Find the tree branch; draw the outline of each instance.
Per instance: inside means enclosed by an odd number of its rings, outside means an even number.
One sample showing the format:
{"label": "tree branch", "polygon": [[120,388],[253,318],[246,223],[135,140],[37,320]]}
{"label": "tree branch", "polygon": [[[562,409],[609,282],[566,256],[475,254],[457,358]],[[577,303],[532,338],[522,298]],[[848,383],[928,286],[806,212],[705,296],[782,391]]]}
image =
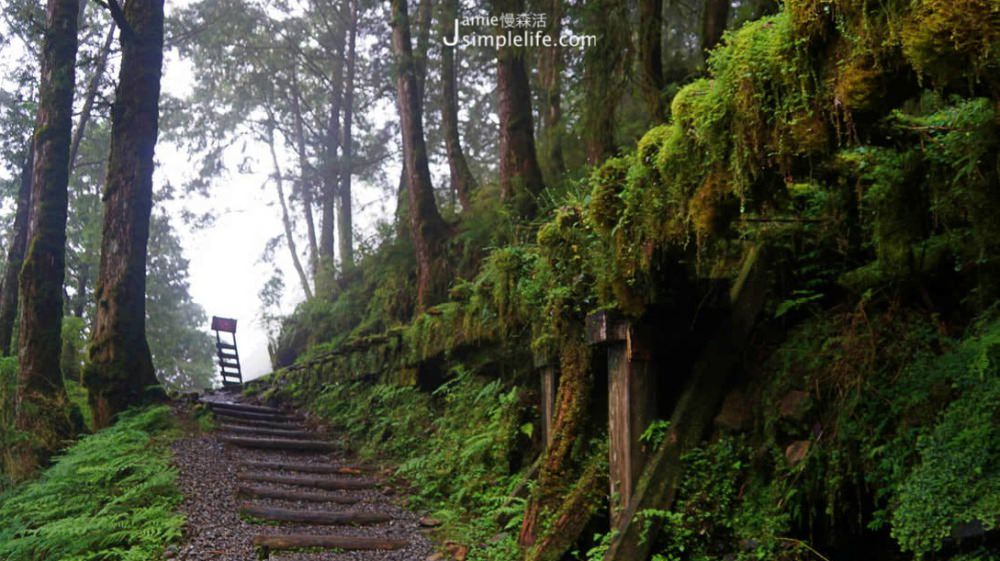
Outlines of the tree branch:
{"label": "tree branch", "polygon": [[127,20],[121,6],[117,0],[92,0],[96,3],[109,11],[114,21],[121,31],[124,38],[129,41],[136,41],[137,37],[136,33]]}

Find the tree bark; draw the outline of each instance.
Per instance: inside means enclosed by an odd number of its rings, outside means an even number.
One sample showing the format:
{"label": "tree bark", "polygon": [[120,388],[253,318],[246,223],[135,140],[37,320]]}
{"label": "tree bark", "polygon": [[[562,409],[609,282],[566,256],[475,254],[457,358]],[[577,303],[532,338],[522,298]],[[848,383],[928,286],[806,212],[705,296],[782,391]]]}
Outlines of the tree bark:
{"label": "tree bark", "polygon": [[663,96],[665,84],[662,56],[662,22],[663,0],[639,0],[639,50],[641,74],[640,83],[650,114],[655,123],[665,119],[665,110]]}
{"label": "tree bark", "polygon": [[28,218],[31,201],[32,171],[33,163],[33,144],[29,141],[24,163],[22,167],[12,235],[9,245],[3,277],[0,281],[0,356],[12,356],[11,343],[13,338],[14,324],[17,317],[17,305],[19,285],[18,278],[24,258],[28,234]]}
{"label": "tree bark", "polygon": [[274,171],[274,178],[282,215],[282,220],[286,241],[294,267],[298,276],[305,295],[307,299],[312,299],[313,296],[308,277],[300,261],[295,243],[293,226],[289,214],[284,193],[283,180],[280,167],[275,148],[274,130],[272,125],[268,130],[268,145]]}
{"label": "tree bark", "polygon": [[42,55],[38,112],[35,129],[27,248],[19,279],[19,363],[18,384],[15,402],[15,429],[31,435],[29,439],[19,441],[4,455],[8,474],[13,480],[21,480],[30,475],[54,453],[73,432],[68,403],[60,369],[61,342],[62,292],[65,270],[66,227],[68,202],[69,154],[71,136],[79,5],[78,0],[48,0]]}
{"label": "tree bark", "polygon": [[357,0],[350,0],[349,5],[349,24],[346,61],[347,70],[346,75],[343,125],[342,160],[338,198],[338,234],[342,273],[354,266],[353,247],[352,173],[353,143],[352,132],[356,58],[356,40],[358,21],[358,13]]}
{"label": "tree bark", "polygon": [[730,0],[706,0],[703,16],[703,20],[701,44],[702,48],[703,56],[707,58],[709,51],[717,45],[726,29],[730,5]]}
{"label": "tree bark", "polygon": [[588,32],[600,35],[596,44],[584,53],[584,82],[585,86],[583,120],[587,163],[591,165],[598,164],[616,152],[615,138],[616,122],[615,116],[622,89],[624,69],[627,65],[624,58],[628,48],[628,32],[622,28],[623,22],[627,22],[627,16],[621,12],[622,6],[608,0],[588,0],[585,18],[585,26]]}
{"label": "tree bark", "polygon": [[[450,175],[451,187],[465,211],[471,207],[471,192],[477,188],[477,182],[469,166],[462,149],[458,121],[458,96],[455,48],[443,43],[441,75],[443,89],[442,110],[442,124]],[[447,0],[444,5],[445,13],[441,23],[442,31],[445,36],[450,30],[454,20],[458,16],[458,0]]]}
{"label": "tree bark", "polygon": [[[558,180],[565,172],[565,164],[562,150],[561,109],[561,75],[563,64],[563,48],[556,43],[551,47],[543,48],[540,54],[539,77],[541,88],[542,141],[543,167],[550,181]],[[562,18],[563,4],[562,0],[550,0],[548,4],[549,12],[546,33],[556,41],[561,34],[562,28],[561,22]]]}
{"label": "tree bark", "polygon": [[314,276],[318,270],[318,246],[313,212],[314,196],[314,183],[307,155],[301,104],[301,91],[298,85],[297,74],[292,70],[292,97],[291,101],[294,118],[294,129],[300,174],[300,191],[302,199],[304,219],[306,223],[309,248],[309,263],[311,272]]}
{"label": "tree bark", "polygon": [[413,55],[417,81],[417,89],[422,109],[425,98],[425,88],[429,47],[433,5],[431,0],[419,0],[417,10],[416,25],[417,29],[415,50]]}
{"label": "tree bark", "polygon": [[114,37],[116,26],[113,22],[109,28],[103,44],[98,56],[94,70],[85,93],[84,102],[78,122],[72,136],[69,160],[69,167],[71,174],[75,167],[76,158],[92,112],[99,86],[104,74]]}
{"label": "tree bark", "polygon": [[417,260],[417,311],[422,311],[444,292],[439,280],[442,275],[445,242],[449,234],[449,228],[439,213],[433,193],[423,129],[421,103],[411,42],[406,0],[391,0],[392,14],[392,44],[397,66],[396,84],[398,111],[401,123],[404,168],[408,198],[408,212],[410,229]]}
{"label": "tree bark", "polygon": [[[498,51],[498,78],[500,133],[500,183],[501,197],[523,218],[533,218],[537,209],[537,196],[543,188],[544,184],[535,149],[530,85],[528,79],[524,49],[506,47]],[[494,0],[494,10],[496,14],[524,12],[524,0]]]}
{"label": "tree bark", "polygon": [[162,390],[152,388],[158,384],[145,332],[147,243],[149,238],[155,149],[158,132],[158,115],[163,53],[163,0],[128,0],[120,20],[122,57],[119,80],[111,113],[112,123],[110,153],[103,201],[105,206],[99,276],[95,288],[97,305],[89,355],[90,361],[85,376],[95,428],[107,426],[113,416],[130,406],[162,398]]}
{"label": "tree bark", "polygon": [[343,100],[344,55],[346,35],[339,17],[333,33],[333,64],[331,76],[330,108],[324,145],[322,204],[322,218],[319,249],[319,269],[316,273],[316,293],[325,297],[331,296],[334,289],[335,214],[336,199],[340,175],[342,171],[338,153],[341,149],[341,116]]}

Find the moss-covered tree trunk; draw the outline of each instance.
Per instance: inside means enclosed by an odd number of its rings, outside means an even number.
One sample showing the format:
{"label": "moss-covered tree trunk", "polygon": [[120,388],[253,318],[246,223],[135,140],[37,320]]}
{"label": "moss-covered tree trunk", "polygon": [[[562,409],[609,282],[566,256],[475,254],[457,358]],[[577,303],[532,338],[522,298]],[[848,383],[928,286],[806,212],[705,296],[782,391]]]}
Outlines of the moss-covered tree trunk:
{"label": "moss-covered tree trunk", "polygon": [[11,347],[16,317],[19,285],[18,279],[27,243],[29,210],[31,202],[33,148],[30,141],[22,168],[14,220],[6,258],[6,263],[3,277],[0,281],[0,356],[7,356],[13,354]]}
{"label": "moss-covered tree trunk", "polygon": [[[500,184],[501,196],[522,218],[533,218],[537,209],[537,196],[544,187],[544,183],[535,148],[531,96],[524,48],[506,47],[498,50],[498,63],[497,84],[499,99],[500,138]],[[524,0],[494,0],[494,13],[499,14],[519,14],[525,11]]]}
{"label": "moss-covered tree trunk", "polygon": [[[601,478],[595,473],[588,474],[586,469],[579,478],[580,470],[573,458],[574,449],[579,445],[590,412],[589,407],[593,376],[590,370],[590,349],[581,340],[564,343],[560,353],[560,375],[552,438],[544,454],[536,487],[527,504],[518,540],[520,546],[526,550],[526,559],[541,560],[558,559],[576,539],[589,517],[590,510],[584,508]],[[575,504],[574,508],[562,508],[569,503]],[[576,491],[569,492],[575,482]],[[580,519],[585,510],[585,521]]]}
{"label": "moss-covered tree trunk", "polygon": [[97,305],[90,347],[90,361],[85,376],[95,427],[107,426],[112,416],[126,408],[161,396],[162,392],[153,388],[157,382],[145,331],[146,307],[146,264],[152,202],[152,183],[154,151],[158,132],[158,119],[163,40],[163,0],[128,0],[118,23],[123,27],[121,40],[122,58],[118,84],[111,112],[112,124],[110,152],[103,202],[105,206],[99,276],[95,288]]}
{"label": "moss-covered tree trunk", "polygon": [[39,104],[35,130],[27,249],[19,278],[19,369],[15,411],[15,429],[26,434],[27,438],[19,441],[5,455],[6,471],[15,480],[27,477],[52,455],[72,433],[73,427],[69,420],[68,405],[60,368],[61,333],[68,197],[69,164],[77,43],[79,4],[77,0],[48,0],[42,54]]}
{"label": "moss-covered tree trunk", "polygon": [[[451,187],[464,209],[469,210],[471,203],[471,192],[476,189],[477,183],[462,150],[458,119],[458,85],[455,55],[455,47],[442,43],[441,68],[442,92],[442,124],[450,175]],[[458,16],[459,5],[457,0],[446,0],[441,25],[443,37],[453,32],[454,21]]]}
{"label": "moss-covered tree trunk", "polygon": [[449,235],[449,227],[439,213],[433,193],[423,129],[421,102],[412,48],[409,19],[405,0],[392,0],[392,45],[397,67],[396,82],[398,112],[400,116],[403,151],[404,172],[407,195],[409,226],[417,261],[417,309],[422,310],[443,292],[444,245]]}
{"label": "moss-covered tree trunk", "polygon": [[346,75],[344,103],[342,155],[342,161],[338,194],[337,220],[339,244],[342,272],[354,266],[353,247],[352,173],[353,143],[352,133],[356,59],[356,40],[358,24],[358,13],[357,0],[350,0],[348,11],[348,32],[346,61]]}

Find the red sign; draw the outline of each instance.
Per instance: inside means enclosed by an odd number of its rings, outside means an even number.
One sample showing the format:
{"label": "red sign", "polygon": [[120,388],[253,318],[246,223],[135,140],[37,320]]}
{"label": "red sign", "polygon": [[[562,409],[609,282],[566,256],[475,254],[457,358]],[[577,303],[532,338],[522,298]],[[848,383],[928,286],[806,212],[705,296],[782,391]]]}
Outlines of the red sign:
{"label": "red sign", "polygon": [[237,321],[236,319],[213,316],[212,319],[212,329],[216,331],[235,333],[236,331]]}

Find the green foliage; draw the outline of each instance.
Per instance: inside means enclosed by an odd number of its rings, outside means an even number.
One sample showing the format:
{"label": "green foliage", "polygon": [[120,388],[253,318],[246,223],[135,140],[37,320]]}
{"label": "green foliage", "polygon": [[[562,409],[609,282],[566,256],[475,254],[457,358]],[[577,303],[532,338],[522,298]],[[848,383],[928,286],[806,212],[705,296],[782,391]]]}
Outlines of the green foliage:
{"label": "green foliage", "polygon": [[414,486],[414,507],[433,509],[433,515],[445,522],[450,537],[464,543],[487,545],[471,549],[469,559],[478,561],[510,559],[516,549],[513,539],[508,537],[495,538],[498,517],[508,520],[508,528],[516,527],[524,502],[510,499],[511,490],[523,482],[523,460],[517,446],[519,439],[526,438],[523,425],[524,407],[517,387],[505,388],[500,380],[486,381],[464,368],[457,366],[450,379],[431,395],[412,387],[383,384],[339,383],[329,385],[309,403],[310,408],[325,420],[343,426],[363,457],[380,457],[399,463],[398,475]]}
{"label": "green foliage", "polygon": [[[18,363],[16,357],[0,357],[0,450],[9,450],[16,437],[16,433],[14,429],[14,408],[16,392]],[[1,469],[0,471],[0,492],[4,491],[11,483]],[[0,466],[4,465],[0,461]]]}
{"label": "green foliage", "polygon": [[162,406],[142,411],[134,411],[122,416],[113,427],[82,439],[68,450],[39,480],[0,497],[0,557],[13,561],[49,558],[64,560],[147,560],[156,557],[165,545],[180,538],[183,518],[173,511],[182,499],[175,486],[176,471],[169,465],[169,432],[173,423],[169,407]]}

